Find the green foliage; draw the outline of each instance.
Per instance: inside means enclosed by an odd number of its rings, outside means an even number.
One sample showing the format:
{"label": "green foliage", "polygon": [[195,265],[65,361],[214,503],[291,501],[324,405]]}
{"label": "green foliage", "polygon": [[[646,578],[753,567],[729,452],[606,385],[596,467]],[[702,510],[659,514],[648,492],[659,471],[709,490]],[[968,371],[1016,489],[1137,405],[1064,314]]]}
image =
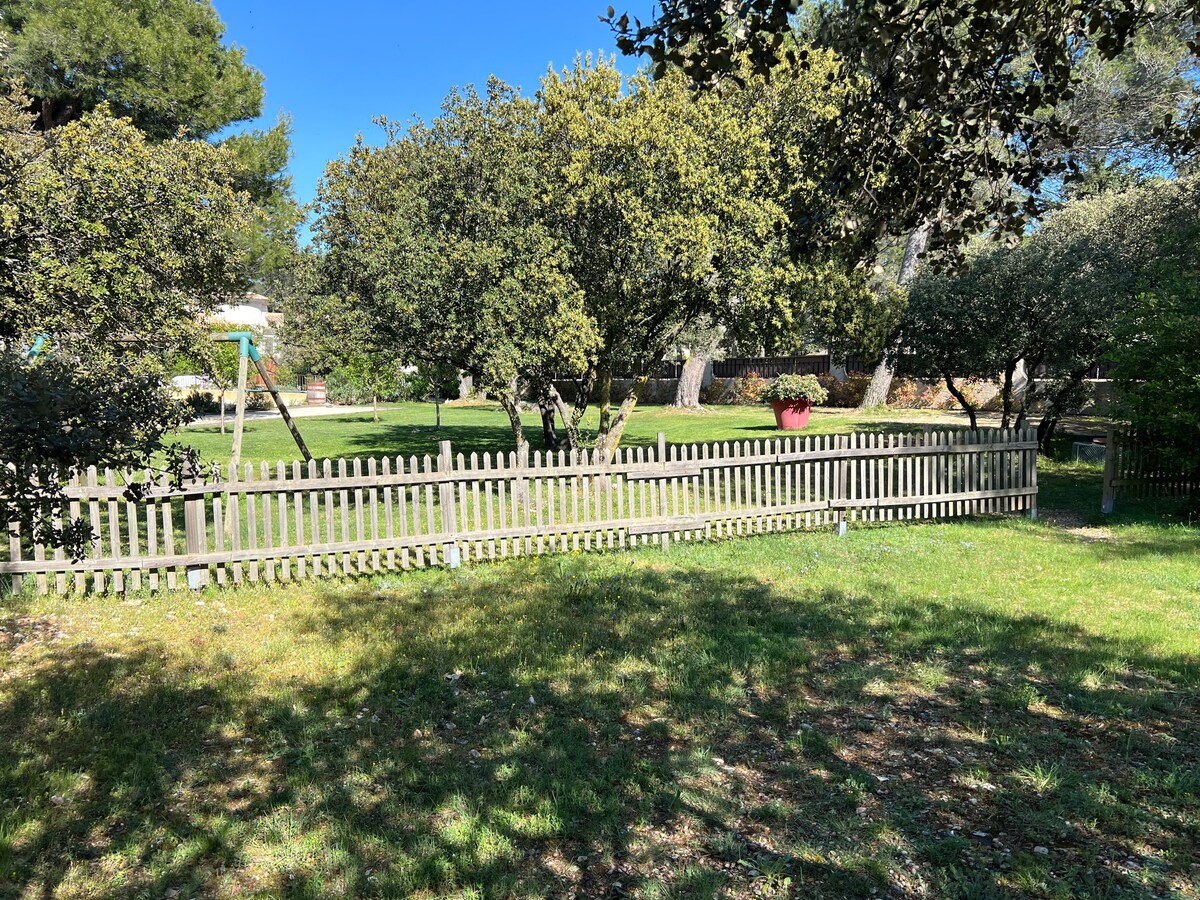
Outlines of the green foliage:
{"label": "green foliage", "polygon": [[207,0],[1,0],[2,34],[8,46],[0,62],[7,79],[21,86],[32,97],[39,128],[49,131],[106,103],[116,116],[129,117],[137,128],[156,140],[172,140],[182,128],[192,137],[204,138],[229,124],[258,116],[263,98],[262,75],[245,62],[243,50],[223,44],[224,26]]}
{"label": "green foliage", "polygon": [[[183,412],[163,384],[169,357],[201,340],[203,318],[239,284],[238,230],[246,224],[250,210],[232,186],[236,165],[230,153],[202,142],[170,140],[155,144],[128,121],[110,118],[102,108],[56,130],[52,138],[35,132],[20,97],[0,100],[0,239],[6,262],[0,270],[0,354],[4,359],[0,393],[23,401],[2,405],[0,463],[15,465],[18,472],[39,468],[52,481],[46,488],[54,495],[58,478],[89,464],[139,467],[160,451],[165,436],[178,424]],[[5,490],[0,516],[33,526],[37,505],[23,484]],[[39,333],[53,338],[41,357],[32,361],[22,358]],[[67,535],[69,548],[77,552],[82,546]],[[52,531],[46,518],[39,526]]]}
{"label": "green foliage", "polygon": [[[646,24],[609,14],[622,51],[650,56],[657,75],[676,65],[699,84],[711,84],[727,73],[737,74],[746,55],[761,72],[775,65],[782,54],[809,66],[816,52],[832,52],[840,62],[829,83],[852,86],[840,115],[812,134],[806,145],[813,161],[823,169],[832,204],[806,205],[800,192],[789,216],[795,246],[803,251],[837,244],[854,257],[869,259],[880,236],[902,236],[925,222],[935,223],[932,244],[953,247],[989,226],[1017,235],[1040,213],[1045,181],[1070,172],[1069,153],[1083,134],[1069,107],[1087,60],[1113,60],[1151,29],[1182,31],[1192,25],[1189,4],[1168,4],[1164,10],[1140,0],[1111,0],[1098,4],[1062,4],[1052,0],[953,0],[932,6],[900,0],[824,4],[805,10],[802,47],[792,33],[798,0],[662,0],[658,18]],[[1200,134],[1194,92],[1180,103],[1160,105],[1161,92],[1143,115],[1153,125],[1158,144],[1174,155],[1192,151]],[[1073,108],[1086,115],[1087,102]]]}
{"label": "green foliage", "polygon": [[326,253],[313,263],[301,304],[312,307],[319,319],[337,323],[374,349],[471,373],[478,387],[500,398],[515,410],[518,378],[580,371],[596,347],[595,329],[583,311],[580,292],[568,273],[566,251],[541,214],[544,198],[537,146],[536,106],[493,78],[483,97],[471,89],[453,92],[432,124],[415,123],[406,133],[384,121],[388,142],[378,149],[361,142],[345,157],[331,164],[317,200],[316,236]]}
{"label": "green foliage", "polygon": [[[780,224],[786,216],[784,200],[791,189],[820,193],[821,174],[797,149],[811,122],[837,117],[839,90],[827,87],[824,68],[783,68],[770,80],[751,76],[745,88],[724,97],[693,93],[680,76],[624,78],[610,62],[579,59],[572,69],[547,74],[534,101],[493,80],[484,97],[471,90],[451,92],[438,119],[403,130],[385,121],[386,146],[358,145],[330,166],[317,203],[318,251],[304,256],[289,316],[289,339],[318,359],[344,341],[361,341],[404,357],[452,366],[473,375],[476,386],[513,409],[522,383],[562,414],[572,446],[580,445],[575,428],[595,391],[620,410],[604,414],[596,445],[614,449],[642,381],[690,328],[709,322],[737,341],[792,340],[811,326],[803,311],[808,302],[859,287],[833,260],[802,267],[792,262]],[[578,381],[575,409],[569,410],[552,386],[554,377]],[[632,386],[622,398],[610,395],[612,372],[633,373]]]}
{"label": "green foliage", "polygon": [[183,397],[183,403],[187,407],[186,418],[190,420],[203,416],[212,415],[219,413],[218,400],[210,394],[203,391],[195,391]]}
{"label": "green foliage", "polygon": [[869,361],[876,361],[884,356],[890,347],[907,305],[907,292],[892,279],[877,276],[875,284],[868,280],[863,273],[847,271],[845,267],[835,267],[821,282],[823,290],[808,295],[814,330],[827,337],[826,344],[834,359],[852,356]]}
{"label": "green foliage", "polygon": [[[231,124],[255,118],[261,111],[263,97],[262,74],[246,63],[243,50],[223,43],[224,27],[208,0],[0,0],[0,64],[7,79],[31,95],[36,127],[45,132],[75,120],[104,103],[114,116],[127,118],[152,140],[207,139]],[[274,128],[249,130],[221,141],[240,163],[234,186],[249,193],[258,209],[251,226],[240,231],[247,279],[270,292],[287,277],[296,251],[296,233],[301,216],[286,170],[290,154],[290,119],[282,115]]]}
{"label": "green foliage", "polygon": [[[55,347],[32,361],[11,350],[0,353],[0,390],[5,398],[0,417],[0,513],[6,522],[17,522],[24,532],[82,557],[93,535],[89,524],[84,519],[72,520],[66,512],[58,479],[85,470],[88,466],[137,469],[147,466],[151,457],[165,449],[170,434],[189,417],[189,410],[173,398],[156,372]],[[62,525],[44,516],[62,516]],[[38,474],[36,482],[28,476]]]}
{"label": "green foliage", "polygon": [[806,400],[815,405],[820,405],[828,399],[829,394],[815,375],[784,374],[777,377],[763,390],[761,397],[763,402],[772,402],[778,400]]}
{"label": "green foliage", "polygon": [[1091,46],[1073,62],[1074,91],[1055,113],[1073,133],[1070,145],[1059,148],[1081,172],[1066,185],[1068,196],[1093,193],[1099,189],[1129,189],[1146,177],[1163,174],[1182,164],[1188,166],[1197,147],[1179,143],[1174,129],[1163,130],[1163,121],[1179,116],[1185,123],[1195,114],[1200,93],[1200,82],[1197,78],[1197,57],[1188,43],[1194,38],[1194,26],[1186,0],[1169,0],[1156,7],[1119,55],[1111,57]]}
{"label": "green foliage", "polygon": [[[240,363],[240,345],[236,342],[206,340],[202,338],[184,349],[172,366],[179,372],[187,369],[198,370],[208,377],[223,391],[237,387]],[[258,331],[218,320],[211,320],[206,323],[206,331],[212,334],[250,330],[258,342],[262,335]]]}
{"label": "green foliage", "polygon": [[235,180],[237,189],[247,192],[257,207],[257,214],[243,234],[243,251],[249,280],[266,292],[276,293],[293,277],[297,256],[297,232],[303,215],[293,190],[292,179],[287,170],[291,155],[292,120],[282,113],[274,127],[265,130],[255,129],[230,136],[219,143],[234,154],[240,167]]}
{"label": "green foliage", "polygon": [[613,370],[635,374],[633,384],[612,419],[603,414],[598,446],[613,448],[638,392],[639,380],[653,370],[682,333],[699,320],[723,325],[730,337],[752,343],[805,328],[802,299],[811,293],[839,288],[827,268],[795,266],[788,256],[786,239],[777,226],[786,218],[784,185],[817,192],[821,172],[804,167],[796,148],[811,124],[837,117],[839,90],[828,90],[821,71],[780,70],[772,81],[752,77],[745,88],[725,95],[692,92],[677,72],[652,80],[642,74],[627,80],[607,61],[578,60],[573,70],[548,74],[542,83],[543,131],[550,159],[548,181],[557,230],[564,235],[570,254],[570,268],[601,338],[594,364],[581,380],[574,415],[580,415],[595,383],[608,398],[607,381]]}
{"label": "green foliage", "polygon": [[246,205],[232,187],[236,165],[229,153],[200,142],[176,140],[153,144],[127,121],[110,118],[101,111],[58,129],[51,140],[35,135],[11,101],[4,101],[0,113],[8,130],[0,142],[0,218],[8,258],[0,276],[0,338],[7,340],[43,331],[101,345],[140,339],[155,347],[172,345],[181,334],[195,331],[197,320],[238,286],[237,233],[249,219]]}
{"label": "green foliage", "polygon": [[1194,464],[1200,463],[1200,293],[1198,246],[1200,222],[1164,237],[1161,255],[1139,281],[1139,292],[1133,310],[1119,322],[1109,357],[1113,364],[1110,376],[1116,385],[1119,411],[1140,429],[1182,452]]}
{"label": "green foliage", "polygon": [[[1022,359],[1031,370],[1047,363],[1055,372],[1039,389],[1052,417],[1070,408],[1091,365],[1118,346],[1116,335],[1137,308],[1139,295],[1156,276],[1170,236],[1190,233],[1200,221],[1200,181],[1187,178],[1150,183],[1130,191],[1106,193],[1066,204],[1013,249],[980,244],[958,276],[926,272],[912,284],[909,309],[903,330],[901,365],[915,375],[938,375],[945,379],[1002,377],[1009,389],[1014,367]],[[1176,241],[1175,258],[1188,261],[1186,241]],[[1038,396],[1026,390],[1023,407]]]}
{"label": "green foliage", "polygon": [[383,352],[370,353],[355,351],[349,353],[338,367],[331,370],[325,378],[327,398],[330,402],[340,404],[371,404],[420,399],[421,386],[403,372],[395,357]]}

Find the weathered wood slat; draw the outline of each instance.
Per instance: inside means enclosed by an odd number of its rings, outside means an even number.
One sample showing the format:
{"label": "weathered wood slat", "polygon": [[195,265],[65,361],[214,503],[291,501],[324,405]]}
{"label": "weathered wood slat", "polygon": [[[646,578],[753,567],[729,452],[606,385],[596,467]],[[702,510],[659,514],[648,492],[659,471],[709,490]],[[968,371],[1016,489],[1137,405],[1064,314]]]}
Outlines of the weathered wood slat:
{"label": "weathered wood slat", "polygon": [[[177,491],[161,483],[143,503],[124,498],[124,486],[134,475],[90,472],[68,484],[70,513],[85,515],[93,529],[93,555],[77,563],[37,545],[27,554],[28,537],[9,541],[8,558],[0,566],[16,590],[31,575],[38,590],[129,590],[177,586],[175,572],[184,568],[195,586],[214,574],[218,582],[350,574],[527,554],[657,544],[664,549],[681,540],[776,531],[838,522],[951,517],[986,512],[1036,511],[1036,440],[1027,429],[894,435],[873,433],[713,445],[668,445],[661,436],[656,447],[619,449],[609,461],[596,452],[454,457],[444,442],[436,459],[345,461],[302,464],[246,466],[218,484],[191,484]],[[1152,468],[1136,448],[1112,466],[1112,489],[1153,481],[1163,493],[1187,484],[1187,476]],[[184,548],[175,543],[174,510],[185,511]]]}
{"label": "weathered wood slat", "polygon": [[[570,466],[565,474],[574,477],[606,475],[621,475],[630,480],[659,480],[675,476],[688,478],[706,468],[720,468],[730,465],[730,459],[719,457],[709,460],[623,464],[591,464]],[[489,479],[485,472],[468,470],[444,473],[435,471],[397,474],[350,475],[338,482],[334,490],[405,485],[437,485],[442,483]],[[839,449],[751,454],[741,453],[735,464],[746,469],[759,465],[772,465],[818,459],[862,459],[895,455],[890,447],[868,447],[864,445]],[[238,482],[230,484],[195,484],[176,489],[164,487],[153,490],[148,496],[158,499],[176,498],[182,499],[219,490],[237,494],[258,493],[277,490],[275,484],[258,481]],[[1022,440],[998,445],[978,442],[962,445],[910,446],[905,453],[912,456],[945,456],[958,454],[1002,450],[1017,451],[1037,448],[1036,440]],[[122,485],[110,486],[97,484],[63,488],[67,497],[82,500],[124,499],[126,488]],[[288,485],[290,490],[325,490],[328,484],[326,478],[313,472],[308,478],[297,478]]]}

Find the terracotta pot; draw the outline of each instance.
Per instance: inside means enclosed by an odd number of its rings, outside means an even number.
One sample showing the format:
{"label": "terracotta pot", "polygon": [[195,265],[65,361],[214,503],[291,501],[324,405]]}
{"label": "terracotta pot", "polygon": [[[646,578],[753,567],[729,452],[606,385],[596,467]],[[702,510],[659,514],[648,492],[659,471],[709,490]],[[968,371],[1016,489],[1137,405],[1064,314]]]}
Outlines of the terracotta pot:
{"label": "terracotta pot", "polygon": [[807,426],[812,405],[809,400],[789,399],[772,401],[778,430],[800,430]]}
{"label": "terracotta pot", "polygon": [[326,384],[322,381],[309,381],[307,384],[306,397],[306,404],[311,406],[322,405],[326,404]]}

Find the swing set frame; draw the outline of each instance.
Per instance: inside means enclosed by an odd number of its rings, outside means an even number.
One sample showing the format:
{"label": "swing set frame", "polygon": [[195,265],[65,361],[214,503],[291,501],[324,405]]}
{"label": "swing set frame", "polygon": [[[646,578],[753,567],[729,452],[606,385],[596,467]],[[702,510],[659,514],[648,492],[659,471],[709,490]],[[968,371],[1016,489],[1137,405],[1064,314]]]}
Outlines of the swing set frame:
{"label": "swing set frame", "polygon": [[238,343],[239,347],[239,360],[233,443],[230,460],[231,477],[236,478],[240,464],[244,429],[249,363],[253,362],[257,371],[274,402],[306,462],[313,458],[296,425],[256,346],[253,333],[249,331],[212,333],[211,338],[214,342]]}

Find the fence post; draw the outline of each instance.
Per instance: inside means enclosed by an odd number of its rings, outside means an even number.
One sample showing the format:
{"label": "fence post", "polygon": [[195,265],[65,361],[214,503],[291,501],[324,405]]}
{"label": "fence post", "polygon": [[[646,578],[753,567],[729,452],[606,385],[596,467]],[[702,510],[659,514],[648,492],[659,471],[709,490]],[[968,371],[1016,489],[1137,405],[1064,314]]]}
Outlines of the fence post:
{"label": "fence post", "polygon": [[[461,564],[460,550],[457,539],[456,503],[454,483],[451,479],[439,483],[439,501],[441,509],[441,521],[442,531],[446,539],[442,546],[442,559],[451,568],[458,568]],[[453,473],[453,461],[450,440],[439,441],[439,448],[437,464],[439,474]]]}
{"label": "fence post", "polygon": [[[201,491],[198,495],[187,494],[184,504],[185,551],[189,557],[201,557],[208,552],[205,494]],[[187,586],[193,590],[198,590],[210,583],[208,564],[197,561],[189,561],[186,567]],[[195,472],[191,475],[189,488],[196,491],[199,481]]]}
{"label": "fence post", "polygon": [[[844,457],[837,461],[836,492],[835,496],[838,501],[844,501],[845,497],[849,464],[849,459]],[[847,515],[847,509],[844,503],[839,502],[836,514],[837,536],[845,536],[848,530]],[[841,450],[846,449],[848,441],[845,435],[838,435],[836,441],[836,449]]]}
{"label": "fence post", "polygon": [[1103,474],[1102,513],[1111,514],[1114,508],[1115,494],[1115,484],[1117,464],[1117,432],[1115,424],[1108,424],[1106,432],[1105,452]]}

